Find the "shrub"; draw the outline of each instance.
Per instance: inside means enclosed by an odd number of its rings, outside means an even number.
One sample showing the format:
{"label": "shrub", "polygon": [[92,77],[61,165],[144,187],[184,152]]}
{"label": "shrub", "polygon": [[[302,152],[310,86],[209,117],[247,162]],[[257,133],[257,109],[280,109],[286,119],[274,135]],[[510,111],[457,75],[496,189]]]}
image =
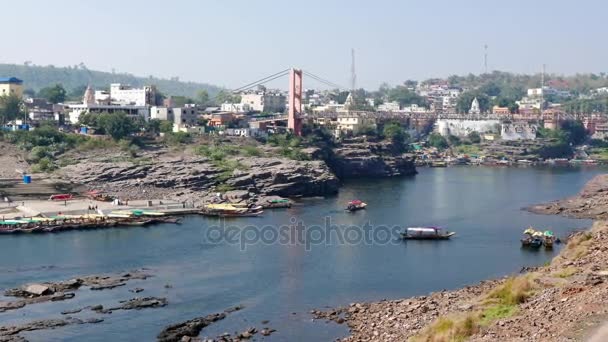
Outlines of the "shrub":
{"label": "shrub", "polygon": [[502,284],[491,291],[487,298],[489,302],[505,305],[516,305],[525,302],[532,294],[532,290],[533,288],[531,280],[529,276],[522,276],[520,277],[513,277],[508,279]]}

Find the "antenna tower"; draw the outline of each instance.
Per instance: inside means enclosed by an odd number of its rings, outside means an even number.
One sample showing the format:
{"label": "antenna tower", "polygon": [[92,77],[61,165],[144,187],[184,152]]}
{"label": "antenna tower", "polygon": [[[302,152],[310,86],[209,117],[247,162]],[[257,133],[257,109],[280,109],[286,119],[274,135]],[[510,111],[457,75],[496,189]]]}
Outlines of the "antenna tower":
{"label": "antenna tower", "polygon": [[351,55],[352,59],[351,64],[351,89],[353,94],[356,88],[356,78],[355,59],[355,52],[354,48],[352,49],[351,50]]}

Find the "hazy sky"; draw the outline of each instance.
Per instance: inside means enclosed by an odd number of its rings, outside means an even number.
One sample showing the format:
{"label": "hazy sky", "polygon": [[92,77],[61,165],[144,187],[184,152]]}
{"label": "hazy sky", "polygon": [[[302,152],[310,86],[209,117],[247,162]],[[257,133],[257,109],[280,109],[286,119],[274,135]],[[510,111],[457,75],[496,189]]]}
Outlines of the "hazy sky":
{"label": "hazy sky", "polygon": [[[302,68],[346,87],[350,80],[351,48],[355,48],[358,86],[375,88],[384,81],[395,85],[406,79],[422,79],[453,74],[479,73],[483,71],[483,45],[489,45],[488,69],[534,74],[545,62],[548,72],[565,73],[607,71],[608,53],[606,18],[608,7],[607,0],[425,0],[370,0],[366,1],[318,0],[296,1],[280,0],[114,0],[92,1],[68,0],[0,0],[5,28],[0,51],[0,63],[21,63],[31,60],[34,64],[64,66],[83,62],[91,69],[167,77],[178,76],[183,80],[199,81],[234,88],[292,66]],[[305,79],[305,88],[318,85]]]}

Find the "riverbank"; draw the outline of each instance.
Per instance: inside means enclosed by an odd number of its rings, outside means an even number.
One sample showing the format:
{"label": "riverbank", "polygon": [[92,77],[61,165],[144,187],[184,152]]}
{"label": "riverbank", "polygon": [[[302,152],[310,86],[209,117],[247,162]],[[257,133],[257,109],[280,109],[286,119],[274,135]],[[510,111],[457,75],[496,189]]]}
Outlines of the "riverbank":
{"label": "riverbank", "polygon": [[[522,274],[497,280],[493,280],[451,291],[441,291],[420,297],[371,303],[354,303],[348,306],[327,311],[312,311],[314,317],[348,325],[351,334],[342,341],[392,341],[396,340],[443,341],[463,340],[478,341],[561,341],[582,340],[594,335],[595,331],[608,317],[608,221],[597,221],[589,231],[575,233],[568,240],[566,247],[548,265],[532,269],[522,269]],[[535,212],[554,213],[577,217],[600,219],[608,207],[604,201],[604,189],[608,187],[608,176],[602,175],[591,180],[579,195],[563,201],[533,207]],[[557,206],[566,208],[556,211]]]}

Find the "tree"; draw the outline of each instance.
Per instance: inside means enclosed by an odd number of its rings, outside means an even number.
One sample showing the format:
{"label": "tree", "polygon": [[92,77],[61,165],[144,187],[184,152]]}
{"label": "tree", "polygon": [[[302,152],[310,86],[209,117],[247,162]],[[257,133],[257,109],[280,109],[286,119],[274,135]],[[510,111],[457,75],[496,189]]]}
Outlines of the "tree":
{"label": "tree", "polygon": [[398,86],[391,89],[388,96],[389,100],[398,102],[401,106],[405,106],[413,104],[416,104],[420,106],[428,106],[426,100],[404,86]]}
{"label": "tree", "polygon": [[566,142],[575,145],[579,145],[583,143],[587,138],[587,132],[582,122],[573,120],[565,120],[561,125],[561,130],[565,132],[566,136]]}
{"label": "tree", "polygon": [[156,134],[160,132],[161,120],[157,119],[152,119],[150,120],[144,124],[144,127],[146,131],[151,133]]}
{"label": "tree", "polygon": [[159,125],[159,131],[163,133],[169,133],[173,132],[173,123],[170,121],[161,121]]}
{"label": "tree", "polygon": [[136,131],[136,127],[132,119],[128,117],[126,113],[122,112],[117,112],[113,113],[103,113],[98,115],[97,122],[98,126],[107,134],[111,136],[115,140],[119,140],[128,136]]}
{"label": "tree", "polygon": [[3,125],[8,121],[23,117],[24,111],[24,107],[21,98],[14,94],[0,96],[0,123]]}
{"label": "tree", "polygon": [[403,150],[407,144],[407,140],[409,140],[409,134],[407,134],[400,124],[392,122],[384,126],[382,133],[385,138],[390,139],[393,144],[400,150]]}
{"label": "tree", "polygon": [[448,147],[448,144],[446,140],[443,136],[438,133],[433,133],[429,136],[428,141],[429,145],[438,149],[444,149]]}
{"label": "tree", "polygon": [[68,99],[76,101],[82,99],[86,91],[87,87],[86,85],[79,85],[81,86],[74,87],[69,93],[67,97],[68,97]]}
{"label": "tree", "polygon": [[480,143],[481,141],[481,137],[478,132],[474,131],[472,131],[468,134],[468,138],[471,143],[476,144]]}
{"label": "tree", "polygon": [[221,90],[216,96],[214,102],[219,105],[220,105],[224,103],[240,103],[241,99],[241,96],[226,90]]}
{"label": "tree", "polygon": [[61,103],[65,101],[66,97],[66,91],[61,84],[57,84],[51,87],[42,88],[39,92],[39,96],[46,99],[50,102],[54,104]]}
{"label": "tree", "polygon": [[479,103],[480,110],[482,113],[488,111],[490,106],[490,100],[488,96],[478,91],[468,91],[462,93],[458,98],[456,108],[459,113],[468,113],[471,107],[471,104],[476,97]]}
{"label": "tree", "polygon": [[207,90],[203,89],[197,93],[197,97],[198,103],[202,106],[207,106],[207,105],[209,102],[210,98]]}

